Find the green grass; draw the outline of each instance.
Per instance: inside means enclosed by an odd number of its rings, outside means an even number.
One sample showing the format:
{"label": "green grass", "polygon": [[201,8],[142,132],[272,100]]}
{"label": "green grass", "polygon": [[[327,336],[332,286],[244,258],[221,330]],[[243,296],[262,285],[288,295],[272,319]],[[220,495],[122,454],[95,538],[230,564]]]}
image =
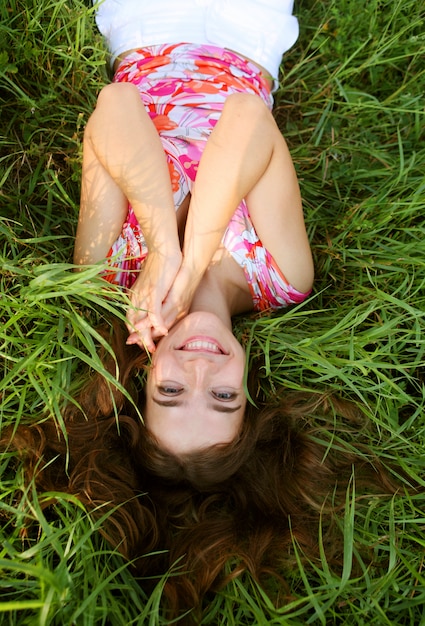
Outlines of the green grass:
{"label": "green grass", "polygon": [[[424,0],[317,1],[299,0],[296,4],[301,27],[300,40],[286,58],[276,102],[276,116],[293,154],[300,180],[317,272],[314,295],[306,303],[271,318],[245,318],[237,321],[236,330],[254,356],[264,352],[266,360],[259,382],[268,393],[278,388],[328,390],[363,404],[368,420],[361,436],[383,463],[400,465],[407,474],[423,483],[425,459],[424,383],[425,379],[425,126],[424,111],[425,71]],[[100,339],[93,328],[104,316],[125,314],[125,297],[117,292],[105,298],[104,287],[93,270],[77,275],[69,271],[78,209],[82,132],[100,88],[107,81],[106,56],[88,4],[74,0],[12,0],[0,6],[0,356],[0,425],[27,423],[53,415],[60,423],[62,407],[77,387],[83,367],[101,368],[95,349]],[[161,586],[147,599],[120,557],[99,537],[96,525],[72,497],[60,495],[52,511],[42,510],[45,494],[37,495],[26,487],[9,454],[0,458],[0,625],[161,624]],[[340,522],[344,530],[344,568],[338,575],[322,556],[321,563],[287,572],[292,598],[279,610],[247,576],[232,583],[212,601],[203,624],[268,624],[297,626],[306,624],[425,625],[425,509],[422,495],[400,495],[386,501],[371,496],[367,510],[354,507],[354,484]],[[366,547],[373,552],[378,565],[352,573],[351,560]],[[344,425],[336,419],[332,441],[323,437],[323,446],[338,445]],[[27,528],[27,517],[38,522]],[[346,443],[355,448],[355,436]]]}

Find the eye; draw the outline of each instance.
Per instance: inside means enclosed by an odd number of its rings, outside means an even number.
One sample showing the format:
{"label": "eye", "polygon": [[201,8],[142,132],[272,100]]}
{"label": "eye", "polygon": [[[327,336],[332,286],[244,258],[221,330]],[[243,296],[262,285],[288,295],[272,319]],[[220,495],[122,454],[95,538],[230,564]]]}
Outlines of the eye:
{"label": "eye", "polygon": [[229,402],[233,400],[237,397],[237,394],[233,391],[221,390],[215,391],[214,389],[211,393],[216,399]]}
{"label": "eye", "polygon": [[182,392],[182,388],[178,386],[171,384],[166,384],[158,386],[158,390],[162,395],[171,396],[177,395],[181,393]]}

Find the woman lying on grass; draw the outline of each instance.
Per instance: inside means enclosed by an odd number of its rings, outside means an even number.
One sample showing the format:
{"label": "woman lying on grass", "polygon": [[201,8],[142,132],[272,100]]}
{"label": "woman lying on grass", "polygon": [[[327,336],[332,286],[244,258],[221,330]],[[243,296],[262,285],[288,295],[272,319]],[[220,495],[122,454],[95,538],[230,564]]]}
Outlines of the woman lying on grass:
{"label": "woman lying on grass", "polygon": [[[294,18],[284,10],[263,7],[261,1],[244,5],[246,23],[229,31],[226,49],[210,43],[194,44],[174,43],[179,27],[181,41],[187,41],[188,29],[203,31],[223,19],[223,35],[230,27],[216,1],[209,9],[197,7],[188,12],[189,25],[180,26],[177,16],[171,44],[163,46],[166,26],[157,24],[145,41],[155,45],[128,51],[127,45],[134,38],[122,24],[126,17],[115,13],[115,1],[102,3],[97,19],[113,48],[115,70],[114,83],[103,89],[85,131],[81,204],[74,259],[80,265],[111,259],[110,281],[119,283],[130,291],[132,305],[128,313],[129,342],[154,352],[146,389],[145,423],[166,450],[179,454],[234,440],[241,427],[246,404],[243,382],[245,355],[232,333],[232,316],[254,310],[271,310],[304,300],[312,287],[313,265],[303,217],[299,187],[289,151],[271,113],[271,89],[286,40],[256,53],[255,63],[230,49],[238,44],[248,51],[250,22],[261,7],[265,29],[276,19],[287,41],[293,42]],[[136,21],[147,29],[154,12],[142,3]],[[191,33],[198,42],[201,33]]]}
{"label": "woman lying on grass", "polygon": [[[311,253],[304,225],[299,188],[288,149],[271,114],[271,89],[285,43],[293,43],[294,18],[277,3],[245,2],[236,22],[228,23],[217,1],[201,5],[187,3],[189,21],[173,29],[167,40],[157,17],[172,7],[170,2],[140,3],[136,14],[127,15],[125,2],[117,14],[114,0],[104,1],[98,21],[117,55],[114,83],[103,89],[85,131],[81,208],[74,256],[78,266],[110,258],[107,279],[130,290],[127,338],[116,328],[110,339],[119,367],[119,381],[132,400],[96,373],[65,412],[66,440],[51,421],[17,431],[13,445],[26,452],[27,474],[42,489],[72,492],[97,516],[112,511],[104,525],[105,537],[127,557],[147,589],[172,568],[163,590],[170,617],[192,608],[194,622],[206,596],[246,570],[259,580],[269,575],[279,577],[294,561],[294,542],[307,559],[319,558],[319,526],[330,562],[341,557],[330,519],[332,511],[343,502],[354,464],[358,466],[357,484],[391,492],[392,486],[381,471],[344,450],[329,452],[317,440],[308,419],[327,410],[327,399],[277,398],[274,406],[259,395],[255,370],[248,375],[248,391],[258,406],[248,403],[244,386],[245,352],[232,333],[232,316],[245,312],[271,310],[304,300],[311,288],[313,276]],[[133,24],[147,24],[155,13],[157,29],[135,41]],[[263,50],[250,46],[257,29],[270,33]],[[188,23],[197,31],[196,44],[186,44]],[[114,372],[117,363],[105,355],[105,367]],[[334,405],[351,420],[358,417],[338,404]],[[147,373],[145,386],[135,375],[141,370]],[[210,39],[204,31],[206,23],[218,39]]]}
{"label": "woman lying on grass", "polygon": [[[147,382],[145,416],[147,426],[168,450],[179,453],[233,440],[242,423],[246,402],[243,386],[245,358],[243,349],[232,334],[232,316],[246,311],[278,308],[289,302],[301,301],[310,289],[312,278],[312,262],[303,219],[298,184],[286,145],[270,113],[258,97],[250,94],[233,94],[228,96],[219,119],[206,143],[185,215],[181,205],[174,211],[169,174],[158,135],[141,102],[137,90],[130,84],[114,84],[105,88],[100,95],[97,107],[86,128],[83,177],[83,196],[74,257],[77,263],[95,262],[109,256],[117,258],[109,241],[125,222],[118,246],[125,237],[125,257],[122,264],[133,304],[128,314],[129,342],[154,352]],[[133,273],[125,265],[133,253],[142,270]],[[131,214],[122,217],[128,196],[131,200]],[[179,225],[184,239],[182,252],[179,243]]]}

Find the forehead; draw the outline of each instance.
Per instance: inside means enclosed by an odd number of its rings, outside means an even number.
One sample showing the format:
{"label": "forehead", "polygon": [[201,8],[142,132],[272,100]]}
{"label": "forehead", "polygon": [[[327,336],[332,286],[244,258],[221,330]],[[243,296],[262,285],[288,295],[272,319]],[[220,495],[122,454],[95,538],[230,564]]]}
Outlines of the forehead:
{"label": "forehead", "polygon": [[237,410],[230,412],[214,409],[209,403],[189,402],[173,405],[165,405],[157,404],[151,397],[147,399],[145,420],[147,429],[157,438],[160,445],[172,452],[179,453],[188,452],[218,444],[231,442],[238,434],[242,425],[246,403],[245,396],[237,405]]}

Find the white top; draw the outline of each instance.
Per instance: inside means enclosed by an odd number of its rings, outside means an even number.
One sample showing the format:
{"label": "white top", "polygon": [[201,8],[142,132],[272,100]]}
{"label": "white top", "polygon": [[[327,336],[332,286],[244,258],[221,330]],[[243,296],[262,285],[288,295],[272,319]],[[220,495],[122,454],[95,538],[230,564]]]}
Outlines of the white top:
{"label": "white top", "polygon": [[297,40],[299,31],[297,18],[292,15],[294,0],[98,0],[93,0],[97,10],[96,20],[99,30],[104,36],[114,61],[116,57],[126,51],[149,45],[181,43],[210,44],[233,50],[247,57],[267,70],[273,78],[277,78],[282,56]]}

